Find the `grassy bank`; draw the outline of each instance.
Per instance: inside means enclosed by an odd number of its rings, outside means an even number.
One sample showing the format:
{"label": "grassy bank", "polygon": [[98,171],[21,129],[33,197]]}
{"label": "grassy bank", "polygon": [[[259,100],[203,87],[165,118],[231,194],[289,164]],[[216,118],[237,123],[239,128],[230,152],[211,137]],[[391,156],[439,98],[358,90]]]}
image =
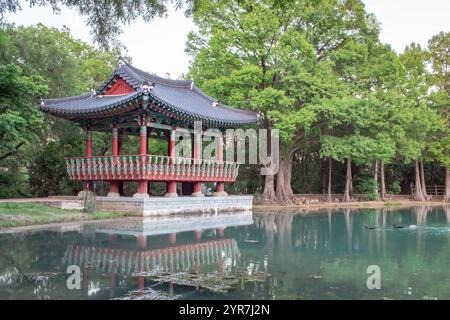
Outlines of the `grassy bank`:
{"label": "grassy bank", "polygon": [[84,213],[79,210],[65,210],[56,208],[52,208],[41,204],[33,203],[16,203],[7,202],[3,203],[0,203],[0,228],[42,224],[76,221],[89,220],[105,219],[125,216],[125,213],[115,213],[98,211],[94,213]]}

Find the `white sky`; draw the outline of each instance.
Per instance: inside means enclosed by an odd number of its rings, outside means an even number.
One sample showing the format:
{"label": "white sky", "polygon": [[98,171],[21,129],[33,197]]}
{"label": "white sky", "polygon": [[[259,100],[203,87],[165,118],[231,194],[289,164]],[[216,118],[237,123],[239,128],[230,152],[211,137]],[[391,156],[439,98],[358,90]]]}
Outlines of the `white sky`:
{"label": "white sky", "polygon": [[[189,57],[185,54],[184,50],[188,32],[195,28],[191,19],[185,17],[182,11],[170,10],[167,18],[158,18],[149,23],[137,21],[123,28],[124,32],[119,39],[128,49],[127,54],[132,57],[135,66],[149,72],[155,73],[163,77],[170,73],[170,78],[176,78],[187,72],[189,64]],[[380,37],[382,42],[389,43],[398,52],[403,51],[404,47],[412,42],[417,42],[425,46],[430,37],[441,31],[450,31],[450,0],[362,0],[366,5],[367,11],[374,13],[381,24],[382,29]],[[35,7],[31,9],[24,3],[23,10],[15,14],[10,14],[6,16],[7,21],[13,22],[17,25],[31,25],[41,22],[46,25],[60,28],[64,25],[70,29],[74,37],[89,43],[92,42],[89,28],[85,26],[84,18],[79,16],[77,12],[65,9],[58,15],[54,15],[51,9],[46,7]]]}

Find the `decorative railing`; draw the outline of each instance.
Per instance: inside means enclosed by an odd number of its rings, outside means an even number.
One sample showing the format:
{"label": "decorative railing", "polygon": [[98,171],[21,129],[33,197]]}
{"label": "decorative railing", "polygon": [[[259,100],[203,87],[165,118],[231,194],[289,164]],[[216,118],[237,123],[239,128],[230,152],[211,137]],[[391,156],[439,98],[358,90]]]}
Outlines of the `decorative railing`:
{"label": "decorative railing", "polygon": [[239,256],[239,250],[235,239],[222,239],[218,240],[212,240],[186,245],[180,245],[159,249],[141,250],[114,248],[91,247],[74,245],[70,245],[67,249],[62,262],[67,265],[74,265],[83,266],[88,265],[96,269],[97,272],[108,273],[112,271],[115,263],[117,273],[132,273],[162,271],[187,271],[191,269],[196,265],[205,265],[222,263],[226,260],[236,261]]}
{"label": "decorative railing", "polygon": [[69,158],[66,159],[67,173],[72,180],[137,180],[160,181],[204,181],[227,182],[235,181],[238,174],[239,164],[231,162],[211,160],[162,156],[154,155],[121,155],[119,156],[100,156]]}

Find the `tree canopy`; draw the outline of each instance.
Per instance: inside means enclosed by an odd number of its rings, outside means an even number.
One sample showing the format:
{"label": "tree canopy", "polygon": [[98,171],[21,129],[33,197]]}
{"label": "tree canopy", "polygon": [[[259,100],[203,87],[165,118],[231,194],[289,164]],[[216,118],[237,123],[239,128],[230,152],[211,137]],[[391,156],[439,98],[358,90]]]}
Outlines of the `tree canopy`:
{"label": "tree canopy", "polygon": [[[66,176],[64,155],[78,155],[83,149],[81,129],[71,123],[43,114],[38,108],[41,97],[59,97],[79,94],[95,88],[108,76],[122,54],[118,49],[105,51],[97,49],[72,37],[67,29],[60,30],[40,25],[28,27],[7,25],[0,33],[1,56],[0,79],[0,182],[2,186],[0,196],[36,195],[60,194],[66,192],[72,192],[71,188],[77,188],[76,184],[69,182]],[[97,147],[101,149],[109,143],[109,139],[100,135],[96,135]]]}
{"label": "tree canopy", "polygon": [[[284,2],[271,1],[230,1],[211,1],[199,7],[193,15],[199,31],[190,33],[186,50],[194,58],[189,74],[204,90],[228,104],[260,111],[264,116],[264,127],[280,129],[282,159],[277,177],[266,177],[263,199],[287,202],[294,200],[291,184],[292,163],[299,155],[316,151],[319,157],[347,163],[346,194],[344,202],[352,198],[352,166],[366,167],[378,172],[378,166],[401,159],[407,164],[427,157],[433,151],[440,150],[445,128],[438,113],[430,106],[430,76],[427,66],[428,53],[415,44],[410,45],[400,57],[387,45],[378,40],[379,25],[374,16],[366,12],[363,3],[357,0],[335,1],[314,1],[300,0]],[[435,93],[435,105],[448,102],[448,95]],[[442,59],[435,58],[434,66],[442,66]],[[442,73],[434,79],[443,79]]]}
{"label": "tree canopy", "polygon": [[[91,32],[94,41],[104,48],[109,48],[113,45],[118,45],[117,37],[122,31],[121,26],[140,18],[147,22],[155,18],[164,16],[167,12],[167,5],[173,5],[177,9],[184,8],[185,14],[189,15],[195,8],[196,0],[124,0],[120,1],[112,0],[26,0],[25,4],[31,7],[42,6],[50,6],[56,15],[64,6],[75,10],[81,15],[86,17],[86,25],[91,28]],[[0,21],[3,19],[6,13],[15,13],[23,9],[19,0],[5,0],[0,3]]]}
{"label": "tree canopy", "polygon": [[[400,55],[379,40],[379,25],[374,15],[367,12],[361,0],[253,0],[173,1],[174,6],[191,14],[198,28],[189,34],[186,49],[192,60],[188,74],[201,89],[225,103],[239,108],[259,111],[262,116],[262,126],[267,130],[279,129],[281,158],[278,174],[254,180],[255,167],[243,167],[239,181],[229,188],[236,192],[257,192],[265,202],[292,203],[296,201],[295,193],[327,193],[331,202],[333,193],[344,193],[342,201],[353,201],[353,184],[356,192],[373,199],[387,199],[387,192],[412,193],[417,200],[428,200],[427,183],[446,184],[445,198],[450,200],[449,75],[449,32],[442,32],[432,37],[426,47],[411,43]],[[147,21],[166,12],[169,2],[164,0],[148,1],[99,1],[27,0],[26,5],[52,5],[56,13],[63,5],[74,8],[87,18],[101,49],[73,38],[68,29],[59,30],[40,24],[30,27],[16,26],[3,23],[0,33],[0,172],[1,196],[63,194],[71,194],[81,186],[68,180],[63,161],[64,156],[80,156],[83,148],[81,129],[73,124],[50,116],[44,116],[36,109],[40,97],[72,96],[93,89],[108,76],[120,57],[125,59],[120,46],[107,49],[120,31],[120,25],[141,17]],[[103,155],[110,152],[110,136],[96,132],[94,136],[94,153]],[[20,10],[20,3],[14,0],[0,3],[0,15]],[[151,147],[162,149],[160,144]]]}

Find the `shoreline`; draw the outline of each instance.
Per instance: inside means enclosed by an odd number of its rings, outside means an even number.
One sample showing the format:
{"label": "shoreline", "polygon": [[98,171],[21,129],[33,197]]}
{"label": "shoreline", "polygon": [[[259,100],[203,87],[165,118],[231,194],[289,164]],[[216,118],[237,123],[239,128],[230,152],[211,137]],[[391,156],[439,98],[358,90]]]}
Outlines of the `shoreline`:
{"label": "shoreline", "polygon": [[44,203],[36,202],[0,202],[0,230],[14,227],[47,225],[55,223],[77,222],[88,221],[92,221],[104,219],[113,219],[126,216],[126,213],[118,212],[108,212],[99,210],[91,213],[87,213],[77,209],[66,209],[56,208]]}
{"label": "shoreline", "polygon": [[119,219],[125,219],[131,216],[117,216],[117,217],[97,219],[83,219],[77,220],[56,222],[52,222],[44,224],[33,224],[17,226],[9,227],[0,227],[0,234],[8,234],[24,232],[35,232],[44,230],[62,228],[66,231],[71,231],[76,229],[84,224],[93,223],[99,222],[99,223],[103,222],[107,222]]}
{"label": "shoreline", "polygon": [[389,208],[398,208],[409,207],[428,206],[432,207],[441,206],[450,206],[450,203],[439,201],[418,202],[416,201],[394,201],[390,202],[380,201],[360,201],[358,202],[344,202],[334,203],[322,202],[305,205],[304,204],[300,205],[253,205],[253,211],[265,212],[269,210],[295,209],[305,211],[303,210],[332,209],[359,208],[361,209],[368,208],[366,209]]}
{"label": "shoreline", "polygon": [[[22,213],[12,212],[8,214],[0,214],[0,233],[8,232],[9,230],[43,228],[81,223],[124,218],[132,216],[125,213],[111,212],[103,212],[99,211],[92,214],[82,212],[78,210],[72,210],[56,209],[46,205],[41,204],[35,205],[37,210],[42,210],[44,206],[49,210],[56,211],[50,218],[45,215],[38,217],[32,217]],[[369,201],[349,202],[345,203],[339,202],[327,203],[329,202],[323,202],[295,205],[253,205],[252,212],[258,214],[279,214],[283,213],[296,214],[315,214],[323,210],[342,209],[387,209],[392,210],[397,208],[416,207],[443,207],[450,206],[450,204],[442,201],[430,201],[426,202],[406,201]],[[13,206],[20,210],[22,206],[26,207],[30,205],[29,203],[20,203],[12,201]],[[7,225],[12,221],[16,221],[17,225]],[[7,201],[2,201],[2,206],[8,206]]]}

